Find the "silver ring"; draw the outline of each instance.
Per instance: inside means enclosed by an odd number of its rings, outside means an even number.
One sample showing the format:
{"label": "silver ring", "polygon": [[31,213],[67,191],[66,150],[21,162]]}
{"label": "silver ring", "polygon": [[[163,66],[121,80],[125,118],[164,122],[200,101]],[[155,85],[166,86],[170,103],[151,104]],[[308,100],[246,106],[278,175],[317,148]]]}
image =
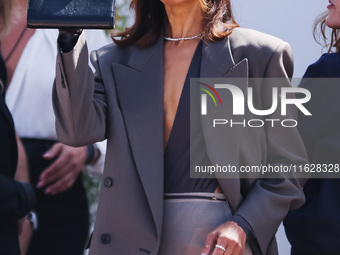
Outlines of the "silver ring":
{"label": "silver ring", "polygon": [[216,248],[220,248],[221,249],[225,252],[226,250],[223,246],[219,245],[215,245]]}

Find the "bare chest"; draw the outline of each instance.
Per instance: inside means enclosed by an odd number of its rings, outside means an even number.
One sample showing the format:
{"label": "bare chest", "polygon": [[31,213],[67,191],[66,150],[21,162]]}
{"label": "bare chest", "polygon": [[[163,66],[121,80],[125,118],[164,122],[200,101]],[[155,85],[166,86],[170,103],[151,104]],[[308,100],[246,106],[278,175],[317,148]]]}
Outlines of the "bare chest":
{"label": "bare chest", "polygon": [[176,114],[181,95],[185,81],[197,44],[196,42],[188,47],[178,48],[168,47],[165,44],[164,57],[164,119],[165,123],[164,138],[165,146],[167,145]]}

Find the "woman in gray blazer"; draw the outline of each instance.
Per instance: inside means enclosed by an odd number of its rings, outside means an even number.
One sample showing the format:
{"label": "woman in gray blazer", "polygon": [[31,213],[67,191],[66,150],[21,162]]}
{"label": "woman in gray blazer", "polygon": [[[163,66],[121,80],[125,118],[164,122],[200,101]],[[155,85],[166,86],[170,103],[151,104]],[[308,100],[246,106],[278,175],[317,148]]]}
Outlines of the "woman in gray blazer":
{"label": "woman in gray blazer", "polygon": [[[210,78],[242,78],[237,87],[245,94],[247,86],[252,87],[254,104],[259,108],[267,109],[271,104],[271,86],[265,78],[280,78],[279,87],[288,87],[293,68],[291,51],[288,44],[276,38],[251,30],[239,28],[233,17],[229,0],[175,0],[149,1],[133,0],[132,5],[136,13],[135,24],[119,35],[121,39],[114,39],[115,43],[92,53],[91,58],[97,73],[92,73],[87,64],[88,53],[84,35],[81,31],[61,31],[58,41],[61,51],[57,58],[56,82],[53,96],[57,131],[60,141],[73,146],[81,146],[107,139],[107,155],[96,223],[92,239],[90,254],[108,255],[113,254],[162,254],[277,254],[274,236],[281,221],[289,210],[300,207],[304,200],[300,182],[293,177],[289,178],[279,172],[276,179],[266,179],[259,173],[252,174],[251,178],[243,179],[235,172],[230,179],[220,174],[213,178],[190,179],[190,150],[197,149],[193,156],[194,162],[203,165],[233,166],[238,169],[243,166],[262,165],[284,166],[305,163],[306,155],[302,142],[295,127],[286,128],[282,126],[272,128],[270,122],[258,128],[220,127],[212,129],[210,120],[217,119],[219,111],[209,106],[209,115],[194,117],[193,130],[189,130],[189,82],[191,77]],[[223,109],[223,117],[233,118],[232,109]],[[278,110],[269,115],[269,119],[282,119]],[[284,118],[295,119],[295,112],[291,109]],[[258,78],[248,85],[247,78]],[[226,98],[221,94],[222,103]],[[197,142],[194,146],[189,140]],[[248,117],[255,117],[247,112]]]}

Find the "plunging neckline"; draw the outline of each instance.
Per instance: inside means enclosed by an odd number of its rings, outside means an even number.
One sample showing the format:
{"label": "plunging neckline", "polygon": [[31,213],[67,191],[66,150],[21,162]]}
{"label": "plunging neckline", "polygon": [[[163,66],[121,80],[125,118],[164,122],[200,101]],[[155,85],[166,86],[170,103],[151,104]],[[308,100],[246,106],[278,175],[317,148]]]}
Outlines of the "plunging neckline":
{"label": "plunging neckline", "polygon": [[[189,78],[190,74],[194,71],[193,69],[192,71],[194,62],[198,57],[197,55],[200,53],[201,55],[202,47],[202,41],[200,41],[197,45],[189,66],[184,83],[182,87],[182,89],[179,101],[177,107],[175,116],[174,120],[172,124],[171,131],[170,130],[168,141],[164,151],[164,156],[166,157],[169,146],[170,141],[172,140],[173,132],[173,131],[177,121],[178,123],[179,110],[183,104],[184,97],[185,93],[182,92],[184,92],[186,88],[186,84],[188,84],[190,87],[190,81],[187,80],[194,77],[190,77]],[[195,78],[199,78],[197,77],[195,77]]]}

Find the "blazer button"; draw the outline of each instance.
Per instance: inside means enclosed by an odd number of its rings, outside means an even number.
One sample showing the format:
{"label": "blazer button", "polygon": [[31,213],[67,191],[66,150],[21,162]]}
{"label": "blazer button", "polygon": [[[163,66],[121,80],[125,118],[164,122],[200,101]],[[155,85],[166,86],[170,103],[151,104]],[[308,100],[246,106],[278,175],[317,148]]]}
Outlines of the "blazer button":
{"label": "blazer button", "polygon": [[110,188],[113,184],[113,180],[109,177],[106,177],[104,180],[104,185],[106,188]]}
{"label": "blazer button", "polygon": [[111,236],[108,234],[102,234],[100,239],[101,243],[105,245],[110,243],[111,241]]}

